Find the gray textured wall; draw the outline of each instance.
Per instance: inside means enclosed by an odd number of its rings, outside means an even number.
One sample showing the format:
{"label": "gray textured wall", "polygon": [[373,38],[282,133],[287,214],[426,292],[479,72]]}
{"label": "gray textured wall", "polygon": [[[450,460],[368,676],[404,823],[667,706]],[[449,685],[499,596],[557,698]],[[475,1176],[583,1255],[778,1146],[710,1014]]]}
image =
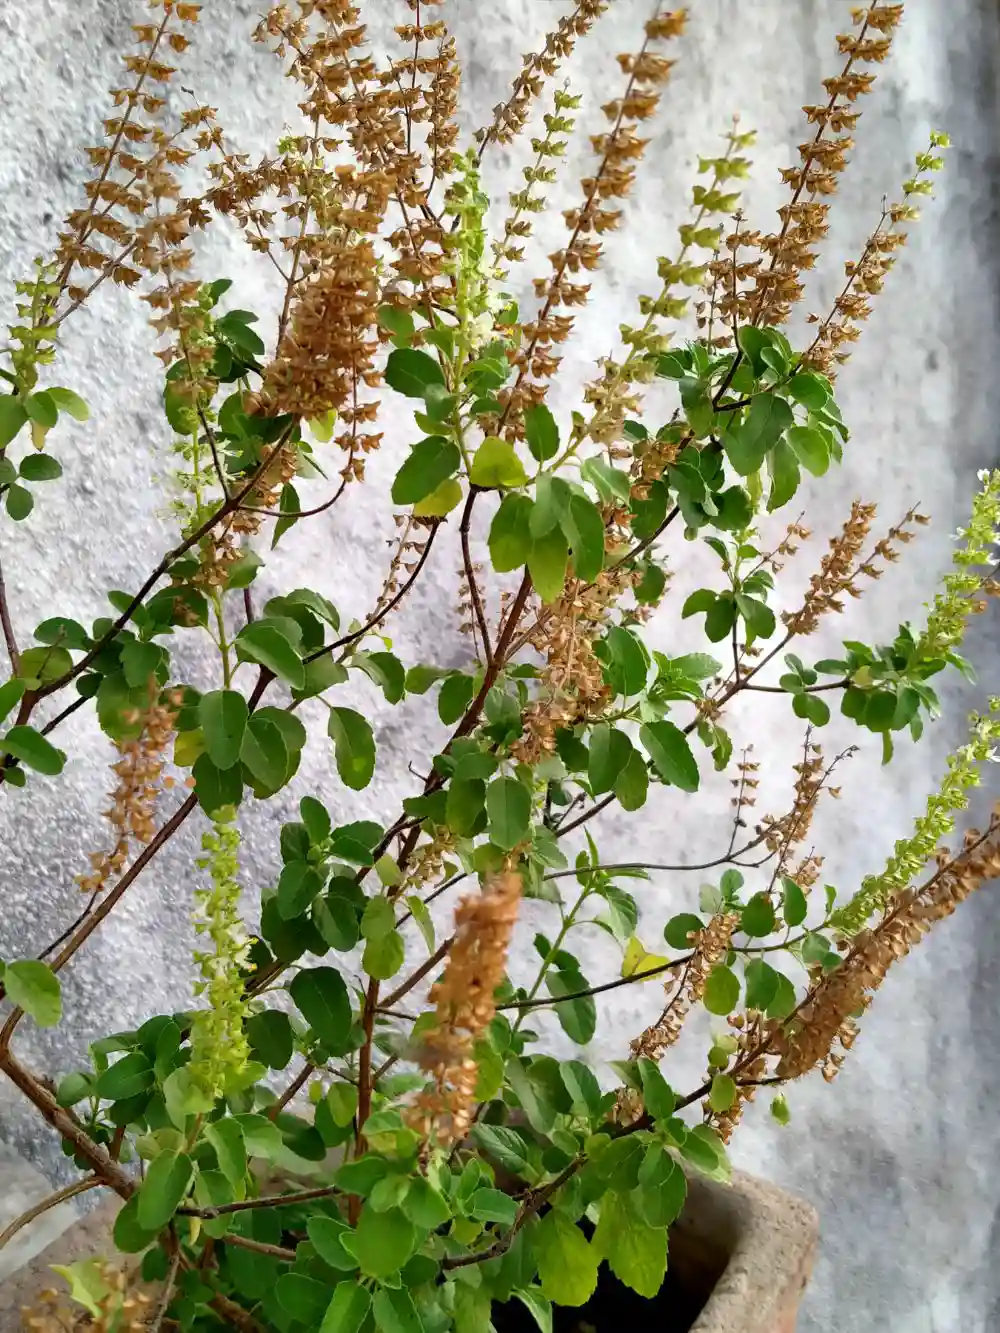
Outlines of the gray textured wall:
{"label": "gray textured wall", "polygon": [[[856,253],[932,128],[947,128],[956,143],[937,192],[877,307],[866,341],[841,380],[842,401],[854,434],[843,469],[826,483],[812,517],[818,535],[791,573],[794,593],[854,496],[877,500],[888,523],[919,499],[936,520],[905,563],[875,588],[836,631],[847,637],[883,636],[919,609],[950,554],[949,534],[964,517],[977,468],[998,460],[1000,334],[997,328],[997,9],[986,0],[914,1],[875,96],[868,99],[812,305],[832,296],[843,259]],[[736,1163],[798,1188],[821,1208],[824,1240],[802,1327],[809,1333],[963,1333],[1000,1327],[1000,1282],[993,1257],[1000,1241],[994,943],[1000,922],[996,901],[984,894],[935,936],[886,986],[836,1087],[811,1082],[792,1092],[793,1125],[781,1132],[758,1104],[735,1141]],[[763,225],[782,198],[776,168],[791,162],[803,133],[800,103],[818,100],[820,78],[834,71],[833,35],[850,21],[840,0],[699,0],[693,12],[624,235],[612,250],[566,358],[570,381],[610,348],[609,331],[633,314],[635,294],[652,287],[653,253],[671,250],[697,154],[713,151],[734,110],[761,133],[749,219]],[[31,521],[0,537],[15,617],[23,635],[46,614],[102,615],[105,588],[134,586],[169,540],[161,493],[149,481],[168,468],[151,338],[140,305],[108,291],[70,323],[57,381],[79,389],[95,409],[91,425],[58,430],[66,478],[48,489]],[[0,0],[0,301],[53,237],[57,219],[79,200],[83,142],[96,142],[108,84],[139,8],[120,0]],[[55,1075],[71,1067],[88,1039],[187,999],[195,827],[186,828],[64,977],[67,1020],[50,1034],[24,1026],[24,1057]],[[84,711],[59,733],[73,760],[63,781],[6,791],[0,806],[0,955],[25,956],[63,928],[78,908],[72,878],[99,840],[108,746]],[[869,749],[852,762],[843,800],[817,822],[829,878],[847,888],[880,862],[934,782],[972,696],[951,690],[952,718],[887,772]],[[210,0],[182,81],[216,106],[234,145],[259,154],[294,112],[275,63],[245,40],[257,9],[243,0]],[[370,607],[382,577],[390,525],[372,484],[285,542],[264,586],[317,585],[353,616]],[[564,5],[540,0],[457,1],[451,6],[465,59],[465,114],[470,127],[483,121],[519,62]],[[379,789],[358,799],[340,789],[321,745],[278,805],[287,813],[303,790],[322,792],[338,815],[390,817],[412,787],[406,760],[429,751],[441,728],[417,699],[394,711],[358,686],[356,697],[375,719],[383,762]],[[724,846],[729,790],[719,781],[705,793],[697,826],[675,794],[663,793],[641,818],[607,818],[599,830],[606,853],[695,862]],[[456,665],[467,651],[453,631],[454,552],[439,552],[429,580],[393,627],[397,650],[410,663],[444,645]],[[616,81],[615,51],[633,49],[647,0],[615,0],[598,36],[580,48],[570,70],[589,130]],[[781,808],[799,735],[780,700],[735,713],[737,743],[755,738],[766,778],[761,808]],[[266,268],[220,228],[206,249],[201,275],[234,277],[240,305],[271,310]],[[66,1177],[56,1144],[0,1086],[0,1140],[55,1181]],[[593,1048],[594,1060],[616,1057],[657,1002],[655,988],[620,995]],[[275,807],[246,828],[247,884],[265,884],[277,860]],[[659,876],[644,892],[647,920],[669,916],[696,890],[699,876]],[[999,688],[996,612],[973,639],[984,688]],[[613,974],[616,964],[595,932],[581,946],[592,980]],[[378,42],[403,6],[369,0],[366,13]],[[406,437],[392,430],[371,479],[390,477]],[[560,232],[557,217],[539,225],[535,273]],[[490,160],[490,188],[510,188],[512,163],[500,152]],[[681,1088],[700,1072],[695,1048],[670,1073]],[[696,577],[690,551],[677,551],[677,594]],[[191,656],[192,675],[203,679],[209,661]],[[526,929],[546,912],[533,903]],[[664,627],[658,643],[680,650]],[[572,405],[572,382],[556,402]]]}

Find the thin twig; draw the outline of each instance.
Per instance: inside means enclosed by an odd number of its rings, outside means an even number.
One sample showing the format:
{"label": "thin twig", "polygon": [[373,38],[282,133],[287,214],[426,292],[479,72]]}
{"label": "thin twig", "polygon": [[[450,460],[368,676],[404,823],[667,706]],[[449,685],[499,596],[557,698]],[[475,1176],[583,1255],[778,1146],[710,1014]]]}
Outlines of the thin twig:
{"label": "thin twig", "polygon": [[158,1333],[161,1327],[174,1294],[174,1288],[181,1259],[181,1249],[175,1244],[175,1248],[167,1275],[164,1281],[164,1287],[149,1327],[149,1333]]}
{"label": "thin twig", "polygon": [[492,662],[492,652],[490,643],[489,628],[471,557],[469,537],[472,513],[479,491],[474,485],[470,490],[461,521],[460,532],[464,571],[469,590],[471,602],[482,643],[484,663],[488,668]]}
{"label": "thin twig", "polygon": [[315,1071],[315,1067],[311,1063],[306,1063],[302,1070],[279,1098],[267,1111],[267,1117],[273,1121],[303,1087]]}
{"label": "thin twig", "polygon": [[497,1010],[511,1010],[526,1011],[544,1007],[554,1007],[561,1004],[598,995],[632,984],[639,983],[662,974],[680,966],[686,965],[693,955],[686,955],[672,961],[658,965],[650,969],[608,982],[563,995],[508,1002],[497,1005]]}
{"label": "thin twig", "polygon": [[9,610],[6,588],[3,575],[2,563],[0,566],[0,623],[10,662],[12,675],[17,676],[20,672],[20,656]]}
{"label": "thin twig", "polygon": [[227,1233],[221,1239],[222,1244],[231,1244],[258,1253],[289,1261],[294,1261],[296,1257],[296,1251],[277,1245],[261,1242],[231,1233]]}
{"label": "thin twig", "polygon": [[446,956],[454,941],[454,937],[449,937],[395,990],[378,1006],[382,1012],[394,1008],[396,1004],[427,976]]}
{"label": "thin twig", "polygon": [[281,1195],[271,1195],[225,1204],[200,1208],[192,1206],[181,1206],[177,1211],[179,1215],[197,1217],[210,1220],[226,1215],[252,1210],[285,1206],[294,1206],[298,1204],[345,1194],[339,1186],[327,1186]]}
{"label": "thin twig", "polygon": [[0,1249],[1,1251],[18,1232],[37,1218],[58,1205],[89,1190],[103,1186],[104,1182],[95,1177],[91,1176],[67,1186],[51,1194],[16,1217],[0,1234]]}

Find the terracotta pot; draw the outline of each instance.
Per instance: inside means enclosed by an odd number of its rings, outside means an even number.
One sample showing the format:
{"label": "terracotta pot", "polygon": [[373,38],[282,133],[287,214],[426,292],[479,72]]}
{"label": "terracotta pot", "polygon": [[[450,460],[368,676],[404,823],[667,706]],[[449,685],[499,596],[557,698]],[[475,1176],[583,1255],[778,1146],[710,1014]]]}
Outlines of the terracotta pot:
{"label": "terracotta pot", "polygon": [[[651,1303],[602,1281],[593,1303],[604,1312],[600,1323],[588,1315],[588,1307],[565,1311],[568,1327],[594,1323],[598,1333],[607,1333],[608,1309],[618,1322],[638,1323],[650,1319],[667,1333],[794,1333],[799,1303],[810,1275],[818,1232],[818,1216],[807,1202],[753,1177],[735,1172],[732,1186],[722,1186],[694,1176],[689,1179],[688,1203],[670,1233],[670,1268],[667,1285]],[[118,1209],[118,1200],[109,1198],[5,1282],[0,1296],[0,1333],[21,1333],[21,1309],[34,1303],[43,1289],[61,1285],[48,1267],[97,1254],[112,1255],[111,1228]]]}

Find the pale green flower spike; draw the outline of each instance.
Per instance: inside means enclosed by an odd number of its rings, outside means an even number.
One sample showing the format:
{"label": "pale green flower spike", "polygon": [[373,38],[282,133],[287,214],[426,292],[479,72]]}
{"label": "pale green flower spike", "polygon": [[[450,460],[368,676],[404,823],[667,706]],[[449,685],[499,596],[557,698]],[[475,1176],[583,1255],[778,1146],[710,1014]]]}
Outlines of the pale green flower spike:
{"label": "pale green flower spike", "polygon": [[496,270],[487,259],[487,233],[484,220],[489,207],[489,198],[482,190],[476,152],[470,149],[465,155],[456,155],[454,161],[455,177],[449,190],[445,212],[457,218],[457,225],[447,238],[448,259],[444,268],[456,278],[455,311],[460,330],[459,341],[470,353],[489,340],[497,314],[503,305],[503,298],[495,289]]}
{"label": "pale green flower spike", "polygon": [[197,860],[198,867],[211,873],[211,888],[196,890],[195,931],[208,936],[214,946],[212,951],[195,950],[194,957],[203,979],[195,985],[195,993],[205,1000],[206,1007],[196,1012],[192,1028],[190,1076],[215,1101],[246,1069],[250,1052],[244,1029],[245,1007],[243,970],[248,959],[249,941],[239,911],[240,887],[238,881],[240,835],[233,823],[233,811],[217,813],[213,829],[202,837],[202,846],[207,855]]}
{"label": "pale green flower spike", "polygon": [[1000,697],[993,697],[986,716],[972,715],[970,720],[971,740],[947,758],[947,771],[939,790],[929,797],[925,812],[916,819],[914,831],[909,838],[898,840],[883,872],[865,878],[859,890],[847,904],[832,915],[830,923],[841,935],[850,936],[864,929],[873,914],[886,910],[896,896],[910,885],[932,858],[940,842],[955,829],[955,813],[968,807],[968,790],[981,785],[981,763],[997,759],[995,747],[1000,740]]}
{"label": "pale green flower spike", "polygon": [[971,610],[971,600],[981,589],[988,576],[987,570],[1000,559],[1000,514],[1000,470],[983,470],[978,475],[983,487],[974,497],[971,520],[967,528],[959,529],[954,538],[963,543],[953,556],[954,569],[943,577],[943,591],[937,594],[930,608],[927,623],[920,640],[920,660],[943,657],[961,642]]}

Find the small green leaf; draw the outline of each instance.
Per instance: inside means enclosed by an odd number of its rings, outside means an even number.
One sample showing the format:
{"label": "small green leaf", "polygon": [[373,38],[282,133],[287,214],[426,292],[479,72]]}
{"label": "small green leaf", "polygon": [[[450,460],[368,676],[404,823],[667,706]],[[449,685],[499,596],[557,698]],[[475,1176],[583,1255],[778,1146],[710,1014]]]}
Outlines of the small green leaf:
{"label": "small green leaf", "polygon": [[221,690],[210,692],[202,696],[198,705],[198,723],[202,730],[206,751],[218,769],[224,770],[232,767],[238,762],[249,715],[247,703],[243,695],[234,690]]}
{"label": "small green leaf", "polygon": [[376,752],[373,730],[367,719],[354,710],[342,707],[335,707],[330,710],[328,732],[334,743],[337,768],[342,781],[353,790],[362,790],[368,785],[374,773]]}
{"label": "small green leaf", "polygon": [[532,802],[530,790],[517,779],[509,777],[498,777],[489,784],[486,793],[486,805],[491,842],[505,851],[510,851],[526,838],[530,824]]}
{"label": "small green leaf", "polygon": [[137,1222],[142,1229],[155,1233],[162,1229],[169,1222],[187,1194],[194,1171],[194,1164],[187,1154],[176,1151],[163,1151],[149,1165],[138,1193]]}
{"label": "small green leaf", "polygon": [[509,494],[504,496],[491,525],[489,536],[489,547],[492,564],[496,572],[504,573],[521,567],[528,561],[533,545],[530,526],[533,502],[527,495]]}
{"label": "small green leaf", "polygon": [[613,1272],[627,1286],[648,1300],[655,1297],[663,1283],[667,1265],[667,1232],[665,1228],[655,1228],[648,1225],[628,1198],[615,1192],[608,1192],[601,1201],[599,1222],[594,1234],[593,1247],[599,1257],[606,1259]]}
{"label": "small green leaf", "polygon": [[767,1017],[778,1019],[785,1018],[795,1009],[797,1001],[794,986],[787,976],[782,973],[774,972],[777,979],[777,986],[774,997],[767,1006]]}
{"label": "small green leaf", "polygon": [[699,786],[698,768],[689,744],[683,732],[672,723],[666,720],[645,724],[640,730],[640,738],[662,780],[687,792],[696,792]]}
{"label": "small green leaf", "polygon": [[755,959],[748,963],[745,970],[746,998],[747,1008],[765,1012],[776,997],[780,975],[762,959]]}
{"label": "small green leaf", "polygon": [[90,416],[89,408],[85,401],[72,390],[62,387],[50,387],[47,391],[50,397],[61,412],[66,412],[78,421],[84,422],[88,420]]}
{"label": "small green leaf", "polygon": [[143,1228],[139,1223],[138,1218],[139,1197],[137,1193],[126,1202],[117,1215],[113,1229],[113,1239],[115,1247],[124,1253],[138,1253],[150,1246],[156,1237],[156,1231]]}
{"label": "small green leaf", "polygon": [[634,753],[633,747],[627,735],[604,722],[593,728],[590,740],[588,774],[593,794],[598,795],[611,790]]}
{"label": "small green leaf", "polygon": [[46,776],[55,776],[62,772],[66,759],[65,753],[55,747],[39,732],[26,724],[13,727],[0,738],[0,751],[18,759],[30,768]]}
{"label": "small green leaf", "polygon": [[423,398],[431,385],[444,386],[444,378],[438,361],[421,350],[406,348],[397,348],[389,355],[384,373],[385,382],[396,391],[408,397]]}
{"label": "small green leaf", "polygon": [[0,395],[0,449],[5,448],[16,436],[29,419],[26,410],[20,401],[12,395]]}
{"label": "small green leaf", "polygon": [[831,396],[829,381],[821,375],[810,372],[800,372],[793,376],[788,385],[789,392],[793,399],[812,410],[818,410],[825,407]]}
{"label": "small green leaf", "polygon": [[483,441],[472,460],[470,471],[470,480],[472,484],[483,489],[505,488],[523,486],[527,480],[523,464],[518,457],[514,446],[511,442],[488,436]]}
{"label": "small green leaf", "polygon": [[279,879],[277,893],[278,911],[283,920],[292,920],[305,913],[323,888],[323,881],[316,868],[304,862],[294,861],[284,865]]}
{"label": "small green leaf", "polygon": [[690,937],[695,935],[703,929],[704,924],[698,916],[690,913],[682,913],[675,916],[668,921],[664,929],[664,936],[666,943],[676,950],[687,951],[694,947],[694,942]]}
{"label": "small green leaf", "polygon": [[13,521],[22,521],[28,517],[34,508],[34,499],[30,491],[26,488],[15,484],[10,484],[6,492],[5,505],[7,513]]}
{"label": "small green leaf", "polygon": [[405,899],[407,907],[411,913],[429,951],[434,952],[436,939],[434,924],[426,904],[417,895],[410,895]]}
{"label": "small green leaf", "polygon": [[329,1288],[326,1284],[301,1272],[291,1271],[278,1274],[274,1287],[274,1296],[284,1311],[296,1321],[308,1327],[315,1327],[318,1319],[327,1307]]}
{"label": "small green leaf", "polygon": [[461,455],[457,443],[440,436],[430,436],[417,443],[397,474],[392,487],[391,496],[394,503],[400,505],[411,505],[423,500],[435,493],[440,486],[457,473],[461,462]]}
{"label": "small green leaf", "polygon": [[599,1262],[603,1254],[588,1243],[582,1231],[558,1209],[553,1208],[545,1215],[532,1233],[532,1242],[542,1289],[546,1297],[557,1305],[578,1306],[585,1304],[596,1288]]}
{"label": "small green leaf", "polygon": [[592,582],[597,579],[604,565],[605,547],[605,527],[600,511],[591,501],[578,494],[573,494],[562,520],[562,529],[569,543],[574,571],[577,578],[586,583]]}
{"label": "small green leaf", "polygon": [[35,483],[58,479],[64,474],[61,464],[54,458],[46,454],[32,454],[25,458],[20,465],[20,476],[26,481]]}
{"label": "small green leaf", "polygon": [[781,881],[783,890],[783,903],[782,912],[785,923],[790,927],[799,926],[805,919],[808,912],[807,900],[801,888],[789,877],[783,876]]}
{"label": "small green leaf", "polygon": [[743,910],[741,918],[741,930],[750,937],[765,937],[773,932],[775,925],[775,914],[773,904],[766,893],[761,892],[752,897]]}
{"label": "small green leaf", "polygon": [[25,693],[26,685],[23,680],[15,678],[3,683],[0,687],[0,722],[4,721],[18,703]]}
{"label": "small green leaf", "polygon": [[548,1299],[539,1289],[532,1287],[512,1291],[512,1295],[522,1302],[533,1317],[541,1333],[553,1333],[553,1315],[552,1304]]}
{"label": "small green leaf", "polygon": [[633,811],[640,808],[645,804],[648,794],[649,778],[646,765],[640,753],[633,749],[625,766],[616,780],[614,788],[616,797],[624,810]]}
{"label": "small green leaf", "polygon": [[377,1213],[367,1202],[363,1208],[354,1237],[354,1248],[361,1269],[368,1277],[385,1278],[398,1271],[410,1257],[417,1243],[417,1234],[413,1225],[398,1207]]}
{"label": "small green leaf", "polygon": [[717,1113],[723,1114],[731,1109],[737,1100],[737,1091],[735,1081],[731,1076],[724,1074],[716,1074],[713,1079],[708,1099],[711,1109]]}
{"label": "small green leaf", "polygon": [[828,469],[830,462],[830,450],[827,440],[821,431],[813,427],[803,426],[791,426],[787,432],[786,438],[799,462],[814,476],[823,476]]}
{"label": "small green leaf", "polygon": [[61,1019],[61,992],[59,980],[46,963],[32,960],[22,960],[9,963],[3,971],[2,979],[9,999],[33,1018],[40,1027],[54,1027]]}
{"label": "small green leaf", "polygon": [[97,1096],[102,1099],[112,1101],[123,1101],[136,1096],[152,1087],[155,1080],[154,1070],[147,1056],[142,1052],[134,1052],[117,1061],[102,1073],[98,1079],[95,1090]]}
{"label": "small green leaf", "polygon": [[250,1016],[246,1024],[246,1033],[255,1056],[272,1069],[284,1069],[292,1057],[294,1045],[292,1028],[287,1013],[273,1009],[268,1009]]}
{"label": "small green leaf", "polygon": [[395,929],[378,938],[367,940],[362,959],[362,967],[368,975],[378,980],[386,980],[397,974],[405,962],[405,946],[401,934]]}
{"label": "small green leaf", "polygon": [[234,640],[238,654],[265,667],[294,689],[302,689],[305,685],[305,668],[294,645],[274,620],[262,619],[249,623]]}
{"label": "small green leaf", "polygon": [[647,1110],[655,1121],[666,1120],[673,1115],[676,1104],[675,1094],[664,1078],[656,1062],[650,1059],[642,1058],[637,1061],[642,1084],[643,1099]]}
{"label": "small green leaf", "polygon": [[440,483],[432,492],[413,505],[413,516],[419,518],[437,518],[446,516],[461,503],[464,493],[461,483],[456,478],[452,477]]}
{"label": "small green leaf", "polygon": [[718,1016],[726,1016],[731,1013],[739,1001],[740,983],[735,973],[725,965],[719,963],[711,971],[706,981],[703,1000],[706,1008],[709,1012]]}
{"label": "small green leaf", "polygon": [[343,979],[337,970],[329,967],[318,967],[299,971],[288,987],[290,997],[324,1045],[335,1055],[342,1054],[348,1049],[352,1016],[350,997]]}
{"label": "small green leaf", "polygon": [[487,1222],[494,1222],[508,1226],[512,1225],[517,1216],[517,1204],[510,1196],[498,1190],[490,1188],[481,1188],[474,1194],[470,1203],[470,1211],[475,1218]]}
{"label": "small green leaf", "polygon": [[359,1283],[354,1281],[342,1281],[336,1288],[319,1329],[319,1333],[358,1333],[367,1318],[371,1305],[371,1296],[369,1291]]}
{"label": "small green leaf", "polygon": [[478,1124],[474,1127],[471,1134],[473,1140],[487,1155],[507,1170],[516,1175],[522,1174],[528,1165],[529,1151],[524,1139],[516,1130],[505,1127]]}
{"label": "small green leaf", "polygon": [[[580,1045],[588,1044],[592,1039],[596,1030],[597,1014],[595,1000],[588,995],[572,1000],[564,1000],[556,1006],[556,1014],[561,1026],[571,1040]],[[558,998],[575,994],[588,988],[587,980],[577,969],[561,969],[557,971],[550,970],[546,976],[546,986],[552,996]]]}
{"label": "small green leaf", "polygon": [[785,440],[780,440],[768,456],[768,469],[771,480],[771,484],[767,507],[769,513],[773,512],[788,502],[796,492],[800,482],[800,472],[798,460],[790,445]]}
{"label": "small green leaf", "polygon": [[458,673],[447,676],[442,684],[438,701],[438,711],[441,721],[446,725],[451,725],[459,720],[465,712],[475,693],[475,682],[472,676]]}
{"label": "small green leaf", "polygon": [[559,430],[551,411],[543,402],[529,407],[524,414],[525,437],[532,456],[541,464],[555,457],[559,450]]}
{"label": "small green leaf", "polygon": [[245,1179],[248,1167],[246,1144],[242,1129],[233,1117],[224,1117],[205,1126],[205,1138],[215,1150],[220,1171],[234,1187],[240,1186]]}
{"label": "small green leaf", "polygon": [[242,798],[243,788],[243,778],[239,767],[223,770],[218,769],[207,754],[201,754],[194,763],[192,772],[195,782],[195,794],[203,810],[211,818],[226,807],[238,806]]}
{"label": "small green leaf", "polygon": [[758,394],[753,397],[745,421],[722,434],[723,446],[734,469],[740,476],[749,476],[760,469],[768,453],[778,442],[782,434],[794,422],[793,414],[787,403],[773,394]]}
{"label": "small green leaf", "polygon": [[555,602],[561,594],[564,586],[568,561],[568,545],[562,529],[556,526],[544,535],[533,540],[527,559],[527,566],[535,587],[544,603]]}
{"label": "small green leaf", "polygon": [[300,800],[299,809],[302,822],[308,833],[310,841],[314,844],[319,844],[325,841],[330,836],[332,829],[330,816],[324,805],[317,798],[307,795]]}
{"label": "small green leaf", "polygon": [[831,714],[829,707],[824,700],[813,694],[798,693],[793,697],[792,704],[793,711],[796,716],[808,721],[817,726],[824,726],[829,722]]}
{"label": "small green leaf", "polygon": [[383,1333],[424,1333],[424,1327],[412,1298],[405,1287],[393,1288],[382,1287],[376,1290],[373,1302],[373,1310],[376,1327]]}
{"label": "small green leaf", "polygon": [[24,400],[24,405],[30,420],[44,430],[49,430],[57,424],[58,418],[58,410],[54,400],[48,391],[43,390],[32,394]]}

